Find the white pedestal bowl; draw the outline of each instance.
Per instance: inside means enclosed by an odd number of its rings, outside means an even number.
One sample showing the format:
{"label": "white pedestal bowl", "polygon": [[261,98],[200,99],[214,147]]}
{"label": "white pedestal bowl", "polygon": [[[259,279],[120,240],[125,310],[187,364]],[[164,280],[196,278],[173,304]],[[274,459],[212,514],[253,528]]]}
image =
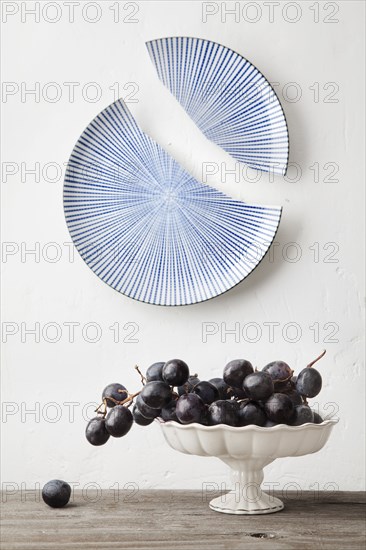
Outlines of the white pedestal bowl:
{"label": "white pedestal bowl", "polygon": [[281,500],[265,493],[260,487],[264,477],[263,468],[278,458],[301,456],[317,452],[324,446],[329,437],[333,427],[339,420],[329,419],[319,424],[306,424],[299,426],[278,425],[270,428],[251,425],[237,428],[225,425],[205,426],[196,423],[183,425],[173,421],[160,423],[166,441],[172,448],[186,454],[219,458],[231,468],[235,489],[223,496],[215,498],[209,504],[210,508],[218,512],[230,514],[267,514],[282,510],[284,506]]}

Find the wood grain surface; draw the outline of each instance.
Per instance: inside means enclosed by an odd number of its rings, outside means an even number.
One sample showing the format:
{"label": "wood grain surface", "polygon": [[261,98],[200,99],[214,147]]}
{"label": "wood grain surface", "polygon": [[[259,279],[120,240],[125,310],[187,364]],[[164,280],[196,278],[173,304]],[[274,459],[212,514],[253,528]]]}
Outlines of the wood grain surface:
{"label": "wood grain surface", "polygon": [[299,495],[292,493],[283,494],[273,493],[285,502],[285,509],[278,513],[259,516],[239,516],[220,514],[209,509],[208,502],[214,495],[205,498],[199,491],[120,491],[118,495],[112,491],[104,491],[100,494],[75,491],[71,502],[63,509],[52,509],[44,504],[39,494],[25,492],[2,496],[1,531],[1,550],[38,550],[145,549],[200,550],[283,549],[294,550],[321,549],[344,550],[365,548],[365,493],[323,493],[303,492]]}

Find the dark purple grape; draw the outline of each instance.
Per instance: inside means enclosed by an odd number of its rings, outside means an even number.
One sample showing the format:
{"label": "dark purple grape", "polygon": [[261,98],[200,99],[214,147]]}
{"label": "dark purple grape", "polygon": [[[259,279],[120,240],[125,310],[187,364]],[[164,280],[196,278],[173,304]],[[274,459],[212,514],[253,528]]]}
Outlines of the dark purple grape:
{"label": "dark purple grape", "polygon": [[141,413],[136,405],[134,405],[132,412],[134,422],[139,425],[144,426],[151,424],[154,420],[153,418],[149,419],[145,418]]}
{"label": "dark purple grape", "polygon": [[265,372],[255,372],[250,374],[244,379],[243,388],[249,398],[253,399],[258,401],[265,400],[269,397],[274,393],[274,386],[273,381],[270,375]]}
{"label": "dark purple grape", "polygon": [[187,424],[195,422],[200,423],[203,418],[205,414],[205,406],[203,402],[199,396],[192,393],[191,393],[180,396],[176,405],[176,414],[179,421],[183,424]]}
{"label": "dark purple grape", "polygon": [[302,404],[297,406],[296,406],[294,410],[294,415],[291,424],[295,426],[298,426],[307,423],[313,423],[314,421],[314,416],[313,412],[308,405]]}
{"label": "dark purple grape", "polygon": [[146,384],[141,391],[140,395],[145,404],[152,408],[161,409],[165,405],[170,402],[172,398],[172,394],[170,386],[164,382],[158,381],[153,381]]}
{"label": "dark purple grape", "polygon": [[160,409],[158,409],[152,408],[147,405],[146,404],[142,398],[139,394],[136,399],[136,404],[138,408],[140,413],[146,418],[149,419],[153,419],[159,416],[160,414]]}
{"label": "dark purple grape", "polygon": [[253,402],[243,403],[240,407],[238,413],[238,425],[241,426],[251,425],[264,426],[267,419],[265,414],[262,408],[257,404]]}
{"label": "dark purple grape", "polygon": [[206,404],[210,404],[218,399],[219,399],[219,392],[216,387],[212,384],[206,381],[202,381],[193,387],[192,393],[197,394],[202,400]]}
{"label": "dark purple grape", "polygon": [[64,506],[69,502],[71,494],[71,488],[69,484],[61,480],[56,479],[50,481],[45,484],[42,490],[42,498],[47,505],[54,508],[60,508]]}
{"label": "dark purple grape", "polygon": [[110,435],[106,428],[104,417],[98,416],[90,420],[87,425],[85,434],[87,439],[91,444],[95,446],[99,446],[105,444],[109,438]]}
{"label": "dark purple grape", "polygon": [[265,372],[270,375],[274,383],[275,387],[275,391],[279,391],[283,389],[287,387],[289,390],[291,386],[290,379],[293,373],[293,371],[288,364],[282,361],[273,361],[265,366],[262,370],[262,372]]}
{"label": "dark purple grape", "polygon": [[178,419],[176,413],[176,408],[177,400],[171,400],[166,406],[162,408],[160,415],[160,416],[165,422],[172,421],[176,421],[177,423]]}
{"label": "dark purple grape", "polygon": [[238,426],[238,417],[239,405],[236,401],[230,400],[218,400],[211,404],[208,409],[208,421],[209,425],[213,425],[224,424],[232,426]]}
{"label": "dark purple grape", "polygon": [[253,366],[249,361],[241,359],[237,359],[229,362],[225,367],[223,373],[223,378],[226,384],[234,388],[242,388],[243,382],[245,377],[253,372]]}
{"label": "dark purple grape", "polygon": [[295,387],[291,380],[287,380],[283,381],[273,381],[274,385],[275,392],[284,393],[288,394],[289,393],[295,389]]}
{"label": "dark purple grape", "polygon": [[146,380],[147,382],[156,381],[163,381],[162,372],[163,367],[165,363],[166,362],[156,362],[149,367],[146,372]]}
{"label": "dark purple grape", "polygon": [[323,421],[322,417],[316,412],[313,412],[314,418],[314,423],[317,424],[321,424]]}
{"label": "dark purple grape", "polygon": [[295,406],[300,405],[303,403],[301,395],[295,390],[291,390],[293,391],[286,392],[286,394],[292,401],[294,405]]}
{"label": "dark purple grape", "polygon": [[209,380],[210,383],[216,387],[219,393],[219,398],[220,400],[231,399],[234,395],[233,390],[231,387],[227,385],[223,379],[224,378],[214,378]]}
{"label": "dark purple grape", "polygon": [[322,386],[322,378],[319,372],[315,369],[311,367],[305,367],[299,374],[297,378],[296,385],[296,389],[299,393],[305,397],[310,398],[317,396],[321,390]]}
{"label": "dark purple grape", "polygon": [[200,382],[199,378],[195,375],[191,375],[185,384],[177,387],[178,392],[179,396],[191,392],[194,386]]}
{"label": "dark purple grape", "polygon": [[174,387],[183,385],[187,382],[189,375],[189,370],[188,366],[184,361],[177,359],[173,359],[166,362],[163,368],[162,372],[163,380],[168,384]]}
{"label": "dark purple grape", "polygon": [[291,422],[294,412],[294,406],[292,401],[287,395],[279,393],[274,393],[265,403],[265,412],[268,419],[279,424],[283,423],[287,424]]}
{"label": "dark purple grape", "polygon": [[107,398],[110,397],[117,401],[122,401],[128,397],[128,393],[126,387],[118,383],[110,383],[103,391],[102,396],[102,400],[106,399],[108,407],[113,407],[117,404]]}
{"label": "dark purple grape", "polygon": [[121,437],[127,434],[131,428],[133,423],[133,417],[131,411],[126,407],[122,405],[117,405],[109,411],[105,419],[105,426],[109,434],[114,437]]}
{"label": "dark purple grape", "polygon": [[201,417],[200,424],[207,426],[209,425],[209,410],[208,412],[209,406],[207,405],[205,405],[205,408],[203,413]]}

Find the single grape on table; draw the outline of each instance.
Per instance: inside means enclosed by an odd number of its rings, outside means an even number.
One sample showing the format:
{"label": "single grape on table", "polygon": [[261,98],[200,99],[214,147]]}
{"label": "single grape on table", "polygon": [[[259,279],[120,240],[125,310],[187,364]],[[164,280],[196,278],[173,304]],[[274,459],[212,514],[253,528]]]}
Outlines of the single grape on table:
{"label": "single grape on table", "polygon": [[69,502],[71,494],[71,487],[66,481],[55,479],[50,481],[45,484],[42,490],[42,498],[45,503],[49,506],[53,508],[60,508],[65,506]]}
{"label": "single grape on table", "polygon": [[321,424],[323,420],[318,412],[312,410],[307,400],[318,395],[322,386],[322,375],[312,366],[325,355],[325,350],[321,355],[301,370],[297,376],[287,363],[279,360],[270,362],[260,370],[254,368],[251,362],[246,359],[234,359],[224,367],[222,377],[211,378],[207,381],[200,379],[197,374],[190,374],[188,365],[182,359],[172,359],[166,362],[154,362],[147,370],[145,376],[135,367],[141,378],[142,389],[132,394],[121,383],[113,383],[106,386],[102,393],[102,403],[96,410],[97,415],[90,420],[86,428],[86,438],[94,446],[104,445],[111,437],[122,437],[128,433],[134,423],[141,426],[147,426],[156,419],[162,422],[177,422],[181,424],[198,423],[207,426],[214,426],[222,424],[238,428],[253,425],[269,429],[280,424],[299,426],[308,423]]}

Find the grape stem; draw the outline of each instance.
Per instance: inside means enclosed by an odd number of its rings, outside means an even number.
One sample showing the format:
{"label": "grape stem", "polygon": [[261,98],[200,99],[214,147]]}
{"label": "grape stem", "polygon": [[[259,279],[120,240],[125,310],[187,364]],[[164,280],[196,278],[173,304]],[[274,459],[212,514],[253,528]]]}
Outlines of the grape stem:
{"label": "grape stem", "polygon": [[123,405],[131,401],[141,393],[141,390],[133,394],[128,394],[128,397],[125,399],[121,401],[118,401],[112,398],[107,398],[109,399],[116,404],[121,405]]}
{"label": "grape stem", "polygon": [[273,380],[273,384],[280,383],[280,382],[283,383],[289,381],[292,377],[294,373],[294,370],[291,370],[291,374],[286,378],[282,379],[277,379]]}
{"label": "grape stem", "polygon": [[[190,393],[190,386],[188,380],[187,381],[183,386],[185,393],[186,394]],[[196,373],[192,375],[190,375],[190,378],[198,378],[198,374]]]}
{"label": "grape stem", "polygon": [[235,398],[231,401],[234,401],[238,403],[239,404],[246,402],[245,403],[245,404],[249,403],[251,400],[250,398],[236,399]]}
{"label": "grape stem", "polygon": [[315,359],[310,363],[307,366],[307,368],[310,368],[326,354],[326,350],[322,350],[324,351]]}
{"label": "grape stem", "polygon": [[145,385],[146,381],[147,381],[146,377],[142,374],[138,365],[135,365],[135,369],[138,373],[140,375],[142,384]]}
{"label": "grape stem", "polygon": [[[128,396],[126,399],[119,401],[109,396],[108,397],[103,399],[103,402],[99,405],[95,411],[96,412],[105,416],[107,412],[107,399],[111,401],[116,405],[123,405],[127,403],[129,403],[130,404],[126,406],[130,406],[132,403],[134,398],[138,396],[141,392],[142,391],[140,391],[133,394],[128,394]],[[100,409],[103,405],[104,407],[104,411],[100,413]]]}
{"label": "grape stem", "polygon": [[[104,418],[107,412],[107,402],[106,398],[104,398],[102,403],[99,405],[95,411],[96,413],[101,414],[102,414]],[[100,412],[100,409],[103,405],[104,407],[104,408],[103,412]]]}

